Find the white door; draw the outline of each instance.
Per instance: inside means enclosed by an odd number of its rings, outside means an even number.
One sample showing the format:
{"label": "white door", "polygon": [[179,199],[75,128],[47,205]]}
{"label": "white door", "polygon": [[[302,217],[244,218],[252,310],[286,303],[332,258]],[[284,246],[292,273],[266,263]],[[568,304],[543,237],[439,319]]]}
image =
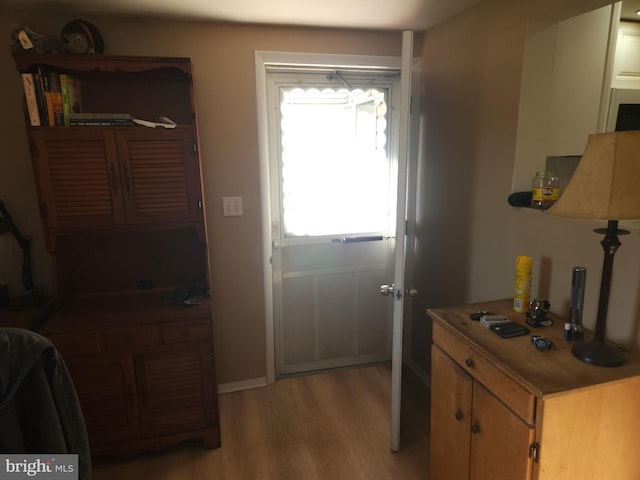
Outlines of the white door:
{"label": "white door", "polygon": [[[405,297],[413,296],[417,293],[409,283],[407,263],[413,256],[408,240],[412,240],[410,232],[407,212],[415,193],[408,174],[410,167],[415,167],[415,162],[410,162],[412,158],[417,160],[417,144],[411,141],[411,132],[415,130],[417,138],[417,121],[411,119],[412,90],[412,81],[414,74],[420,72],[414,69],[413,54],[413,32],[406,30],[403,34],[402,48],[401,93],[399,109],[399,140],[397,190],[396,232],[397,240],[394,261],[394,295],[392,353],[392,376],[390,442],[390,449],[395,452],[400,451],[400,432],[403,350],[405,324],[411,324],[408,320],[410,313],[405,307]],[[415,148],[411,149],[412,144]]]}
{"label": "white door", "polygon": [[277,376],[330,368],[387,361],[391,359],[393,303],[379,296],[379,286],[393,276],[395,252],[398,120],[393,105],[397,101],[399,72],[373,72],[338,67],[334,70],[283,71],[275,68],[267,74],[269,89],[267,98],[270,117],[270,208],[272,253],[275,363]]}

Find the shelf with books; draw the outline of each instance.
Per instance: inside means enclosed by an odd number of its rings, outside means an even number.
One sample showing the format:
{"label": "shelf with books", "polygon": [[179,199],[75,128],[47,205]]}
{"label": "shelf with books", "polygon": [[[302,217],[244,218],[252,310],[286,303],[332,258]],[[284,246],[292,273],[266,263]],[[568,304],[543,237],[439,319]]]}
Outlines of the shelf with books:
{"label": "shelf with books", "polygon": [[[55,93],[43,94],[44,100],[38,103],[40,126],[61,126],[70,124],[68,115],[73,111],[80,112],[113,113],[126,112],[136,118],[154,121],[163,116],[170,118],[179,125],[193,125],[195,121],[195,106],[193,98],[191,69],[189,58],[161,58],[90,55],[63,55],[33,56],[15,56],[16,67],[20,73],[33,75],[34,85],[44,92],[59,84],[62,101],[62,115],[59,104],[51,103],[57,97]],[[68,96],[75,85],[76,100]],[[51,109],[60,117],[51,116]],[[30,121],[31,126],[39,126]]]}

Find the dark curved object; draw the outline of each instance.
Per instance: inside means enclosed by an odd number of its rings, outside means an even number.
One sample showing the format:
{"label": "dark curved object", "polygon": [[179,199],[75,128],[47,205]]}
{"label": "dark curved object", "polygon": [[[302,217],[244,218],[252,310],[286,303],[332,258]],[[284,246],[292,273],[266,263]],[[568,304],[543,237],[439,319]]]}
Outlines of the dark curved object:
{"label": "dark curved object", "polygon": [[509,205],[516,207],[530,207],[532,199],[533,191],[525,191],[523,192],[514,192],[509,195],[508,200]]}
{"label": "dark curved object", "polygon": [[0,200],[0,235],[7,233],[11,233],[16,240],[23,252],[22,281],[25,291],[30,293],[26,297],[22,297],[19,301],[10,302],[9,308],[20,310],[35,307],[42,304],[43,300],[35,288],[32,278],[31,255],[30,251],[31,241],[31,237],[22,234],[15,223],[2,200]]}

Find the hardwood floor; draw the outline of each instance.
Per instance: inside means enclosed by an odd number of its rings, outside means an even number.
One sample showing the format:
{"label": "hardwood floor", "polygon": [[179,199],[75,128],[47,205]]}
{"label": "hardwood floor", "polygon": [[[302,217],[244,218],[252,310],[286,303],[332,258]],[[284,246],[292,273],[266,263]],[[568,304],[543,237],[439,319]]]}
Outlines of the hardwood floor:
{"label": "hardwood floor", "polygon": [[220,409],[222,448],[207,450],[196,444],[184,444],[162,453],[144,454],[129,460],[94,459],[93,480],[131,479],[176,480],[222,479],[227,480],[308,480],[323,479],[340,480],[427,479],[429,463],[428,424],[429,409],[426,390],[419,388],[403,389],[402,451],[393,454],[389,448],[391,370],[385,366],[372,366],[286,379],[263,388],[220,395]]}

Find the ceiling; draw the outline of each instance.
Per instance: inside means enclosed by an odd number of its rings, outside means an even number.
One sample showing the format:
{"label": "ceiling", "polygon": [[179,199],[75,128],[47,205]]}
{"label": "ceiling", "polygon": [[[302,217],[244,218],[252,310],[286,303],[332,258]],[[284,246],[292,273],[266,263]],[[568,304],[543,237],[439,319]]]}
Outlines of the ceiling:
{"label": "ceiling", "polygon": [[49,13],[59,12],[79,17],[91,15],[132,15],[150,17],[162,17],[262,24],[355,28],[360,29],[406,30],[423,31],[467,8],[480,0],[176,0],[0,0],[0,6],[17,10],[38,10]]}

